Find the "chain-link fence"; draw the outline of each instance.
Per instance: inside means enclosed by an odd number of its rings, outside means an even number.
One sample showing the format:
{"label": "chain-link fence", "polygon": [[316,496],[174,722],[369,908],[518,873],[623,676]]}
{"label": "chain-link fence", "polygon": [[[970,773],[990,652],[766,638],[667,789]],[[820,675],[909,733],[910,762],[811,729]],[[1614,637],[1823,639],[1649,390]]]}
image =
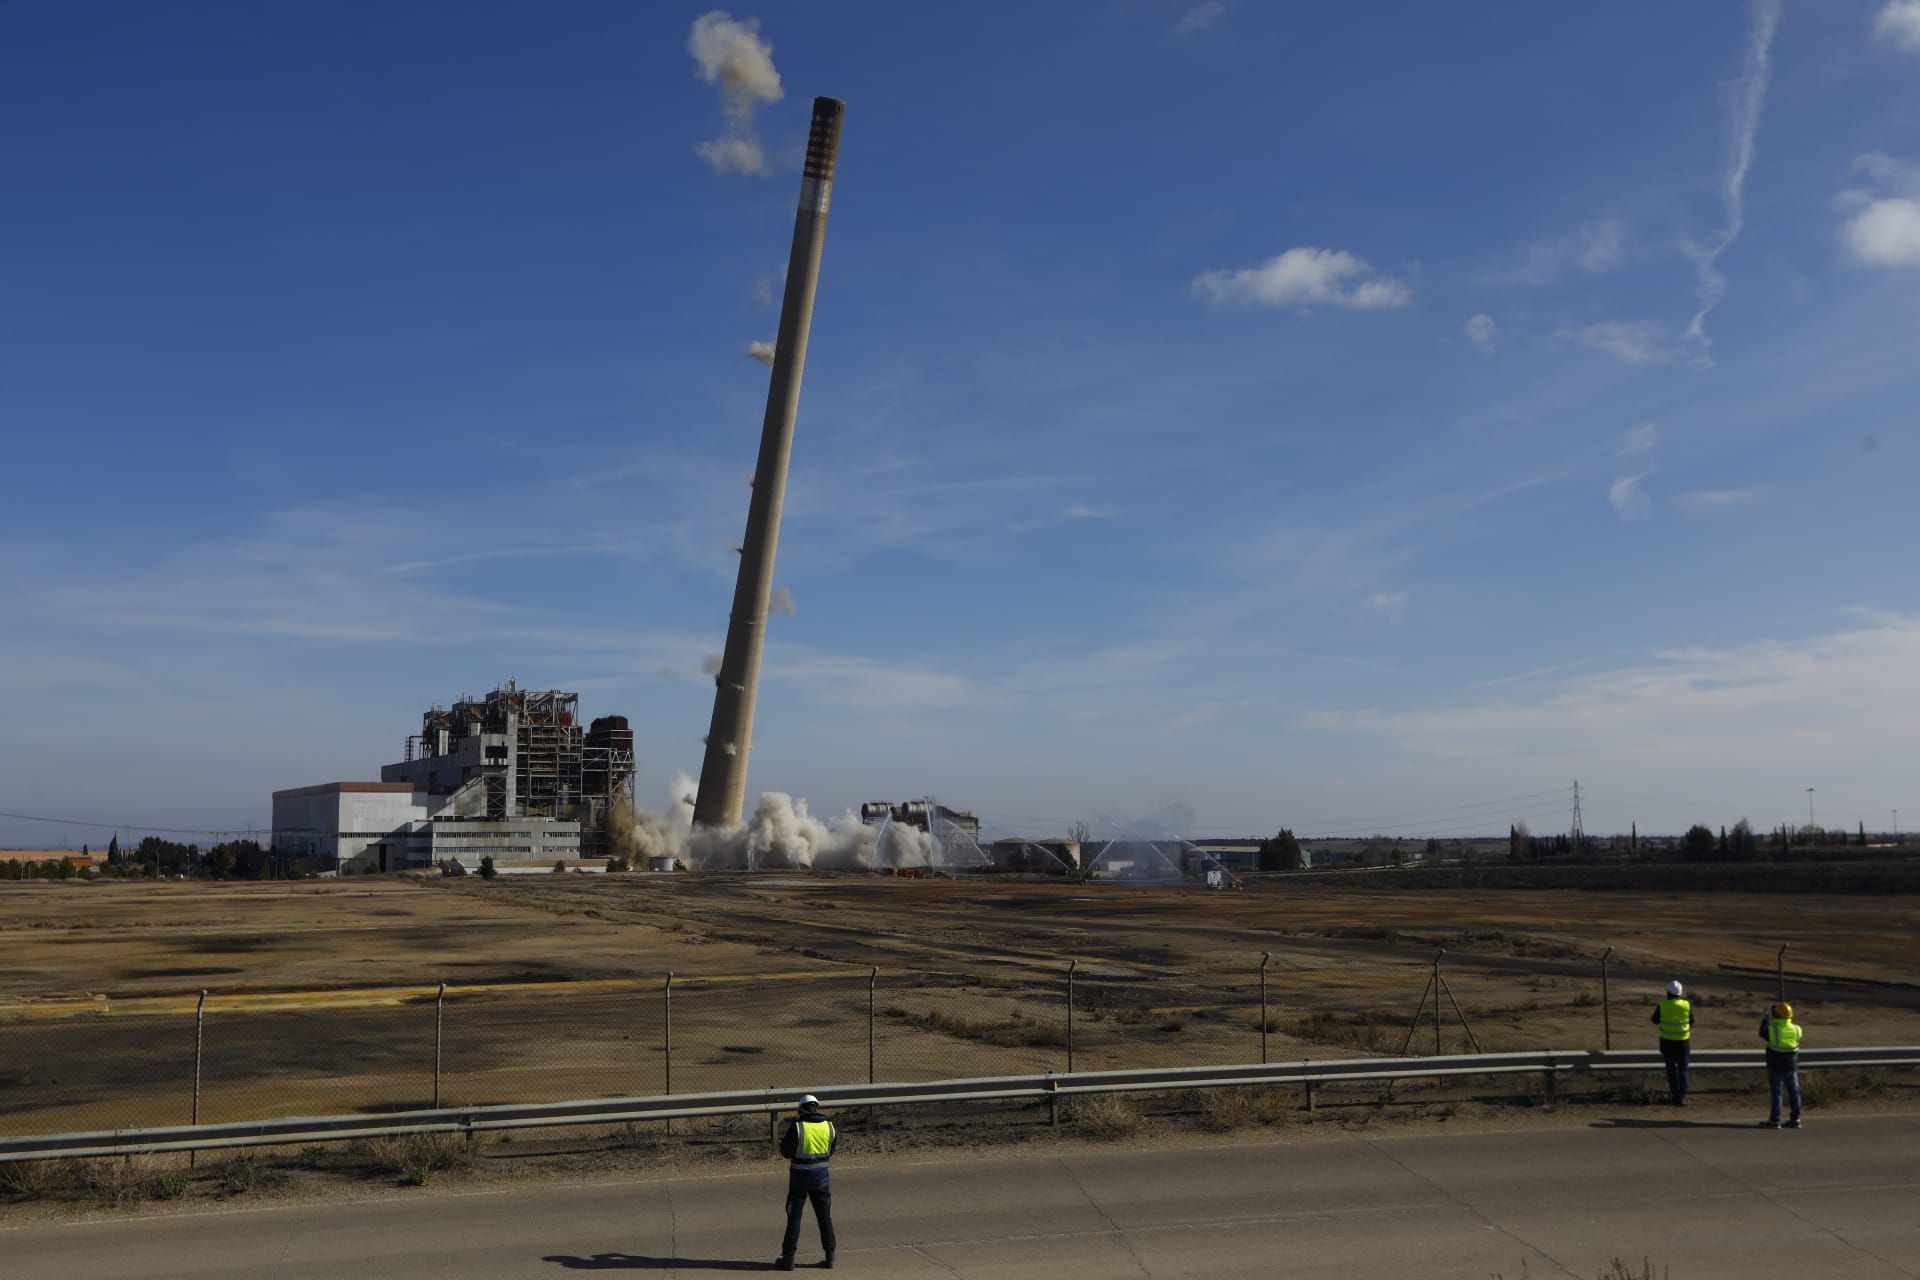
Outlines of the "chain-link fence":
{"label": "chain-link fence", "polygon": [[[997,957],[968,971],[872,969],[826,963],[793,972],[313,993],[256,993],[10,1008],[0,1014],[0,1133],[28,1134],[321,1114],[851,1083],[1381,1055],[1645,1046],[1649,1011],[1667,976],[1605,958],[1365,951],[1356,938],[1347,952],[1323,939],[1230,963],[1178,968],[1145,962],[1063,962],[1028,956]],[[1920,986],[1837,978],[1795,991],[1802,1021],[1824,1046],[1920,1041]],[[1696,1045],[1750,1049],[1766,1003],[1791,975],[1725,965],[1727,971],[1695,985]]]}

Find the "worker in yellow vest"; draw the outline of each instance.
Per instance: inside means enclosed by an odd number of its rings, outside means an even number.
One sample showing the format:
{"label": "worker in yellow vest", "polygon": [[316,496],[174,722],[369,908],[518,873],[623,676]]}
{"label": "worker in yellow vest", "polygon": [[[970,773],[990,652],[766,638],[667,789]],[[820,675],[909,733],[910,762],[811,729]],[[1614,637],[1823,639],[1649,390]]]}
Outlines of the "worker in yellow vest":
{"label": "worker in yellow vest", "polygon": [[1793,1020],[1793,1011],[1791,1005],[1783,1001],[1773,1006],[1769,1017],[1762,1019],[1759,1034],[1765,1043],[1771,1105],[1769,1118],[1762,1123],[1764,1128],[1781,1128],[1783,1092],[1790,1102],[1790,1118],[1785,1121],[1786,1128],[1801,1128],[1801,1092],[1797,1074],[1797,1057],[1802,1038],[1802,1030]]}
{"label": "worker in yellow vest", "polygon": [[818,1227],[826,1269],[834,1266],[836,1238],[831,1216],[829,1162],[837,1141],[837,1128],[823,1113],[817,1098],[809,1093],[800,1098],[795,1116],[789,1120],[780,1140],[780,1154],[789,1160],[789,1182],[786,1203],[787,1222],[780,1256],[774,1264],[777,1271],[792,1271],[805,1208],[811,1202]]}
{"label": "worker in yellow vest", "polygon": [[1668,983],[1666,997],[1659,1002],[1650,1020],[1658,1026],[1659,1043],[1665,1067],[1672,1105],[1684,1107],[1688,1105],[1690,1042],[1692,1027],[1691,1004],[1685,997],[1682,983],[1676,979]]}

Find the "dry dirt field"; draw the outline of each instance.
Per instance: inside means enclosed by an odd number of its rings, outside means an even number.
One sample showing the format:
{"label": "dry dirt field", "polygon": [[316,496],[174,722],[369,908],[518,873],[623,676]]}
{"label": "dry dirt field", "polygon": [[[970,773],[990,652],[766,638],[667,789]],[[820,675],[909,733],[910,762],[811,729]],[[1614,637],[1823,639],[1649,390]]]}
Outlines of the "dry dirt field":
{"label": "dry dirt field", "polygon": [[[1267,952],[1267,1048],[1273,1060],[1400,1052],[1444,945],[1443,1049],[1595,1048],[1610,1013],[1615,1047],[1647,1045],[1650,1002],[1670,975],[1693,988],[1702,1047],[1750,1047],[1773,978],[1725,972],[1722,964],[1769,967],[1787,942],[1789,988],[1812,1045],[1920,1043],[1920,899],[1844,896],[1377,890],[1271,885],[1233,891],[994,880],[914,881],[854,875],[736,874],[231,884],[79,882],[7,886],[0,894],[0,1025],[14,1050],[0,1060],[0,1133],[187,1122],[199,991],[206,990],[200,1120],[421,1105],[433,1101],[436,1020],[442,1033],[439,1097],[445,1105],[661,1092],[992,1074],[1065,1068],[1067,961],[1075,960],[1072,1040],[1075,1068],[1256,1060],[1261,1050],[1259,966]],[[1611,1004],[1603,1011],[1598,961],[1613,946]],[[1431,1000],[1411,1051],[1434,1049]],[[1873,980],[1891,985],[1832,982],[1794,974]]]}

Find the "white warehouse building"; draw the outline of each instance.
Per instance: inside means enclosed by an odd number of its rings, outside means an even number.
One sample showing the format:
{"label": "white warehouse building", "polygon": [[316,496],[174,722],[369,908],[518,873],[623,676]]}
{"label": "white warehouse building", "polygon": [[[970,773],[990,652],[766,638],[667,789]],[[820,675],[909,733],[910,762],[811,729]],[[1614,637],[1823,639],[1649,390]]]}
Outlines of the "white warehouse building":
{"label": "white warehouse building", "polygon": [[[323,866],[356,872],[380,872],[424,868],[455,860],[473,870],[483,857],[492,856],[500,871],[550,871],[555,861],[580,861],[580,823],[528,816],[503,820],[458,816],[446,810],[434,811],[435,798],[405,782],[334,782],[273,793],[273,848],[277,854],[314,860]],[[585,869],[604,870],[604,859],[579,863]]]}

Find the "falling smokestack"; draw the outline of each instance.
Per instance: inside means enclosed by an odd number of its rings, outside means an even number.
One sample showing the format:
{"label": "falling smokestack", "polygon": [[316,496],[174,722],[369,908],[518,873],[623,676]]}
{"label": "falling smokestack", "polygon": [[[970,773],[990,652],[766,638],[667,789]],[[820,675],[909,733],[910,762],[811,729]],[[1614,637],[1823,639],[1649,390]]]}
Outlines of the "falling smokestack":
{"label": "falling smokestack", "polygon": [[709,828],[738,826],[742,819],[755,704],[782,507],[842,121],[844,102],[829,98],[815,98],[760,447],[736,587],[694,812],[694,825]]}

